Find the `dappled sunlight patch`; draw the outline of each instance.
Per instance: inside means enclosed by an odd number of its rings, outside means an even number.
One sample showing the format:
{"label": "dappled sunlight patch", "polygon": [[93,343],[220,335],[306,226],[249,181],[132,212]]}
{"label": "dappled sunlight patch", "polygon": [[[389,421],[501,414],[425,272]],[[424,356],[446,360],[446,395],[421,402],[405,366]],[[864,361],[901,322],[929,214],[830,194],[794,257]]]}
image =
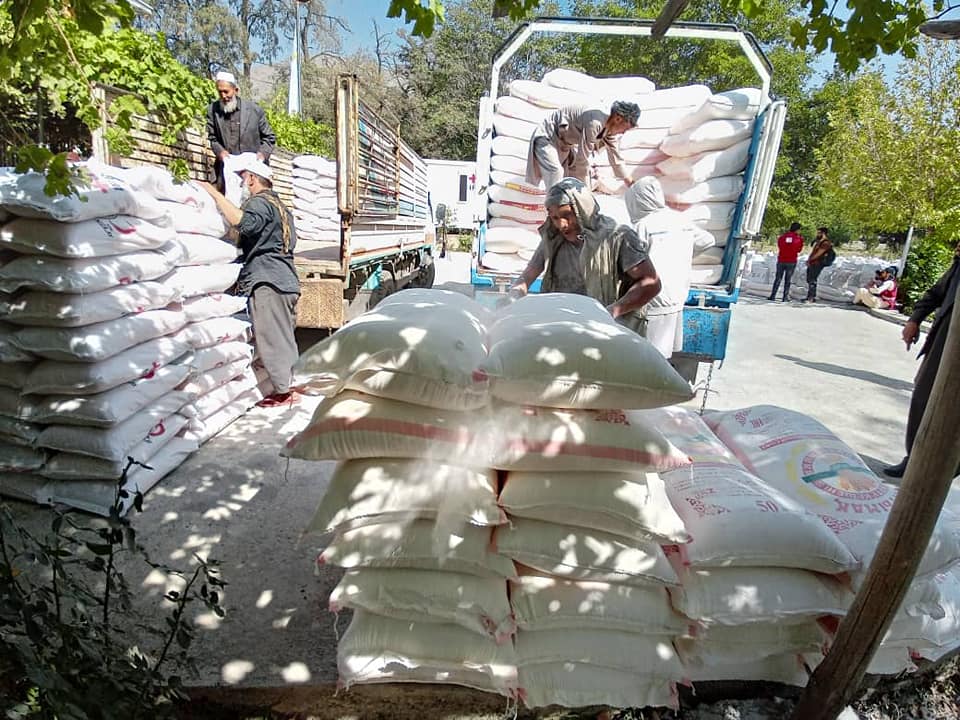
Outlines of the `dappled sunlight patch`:
{"label": "dappled sunlight patch", "polygon": [[306,664],[302,662],[293,662],[280,669],[280,674],[284,681],[292,684],[296,684],[308,682],[312,677],[310,672]]}
{"label": "dappled sunlight patch", "polygon": [[221,669],[221,678],[223,682],[229,685],[234,685],[240,683],[249,675],[253,672],[256,667],[254,663],[248,660],[231,660],[223,665]]}

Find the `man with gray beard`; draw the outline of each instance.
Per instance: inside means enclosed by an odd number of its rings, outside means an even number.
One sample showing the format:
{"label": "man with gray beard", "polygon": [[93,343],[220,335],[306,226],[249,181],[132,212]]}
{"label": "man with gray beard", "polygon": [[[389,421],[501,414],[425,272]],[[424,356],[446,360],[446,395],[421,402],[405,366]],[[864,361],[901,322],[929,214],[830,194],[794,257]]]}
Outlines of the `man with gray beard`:
{"label": "man with gray beard", "polygon": [[255,153],[259,161],[268,164],[276,142],[276,137],[262,110],[254,101],[240,99],[235,76],[228,72],[218,72],[215,78],[219,98],[208,107],[207,128],[208,140],[215,156],[214,173],[214,183],[220,191],[224,192],[224,181],[223,164],[227,157],[247,152]]}

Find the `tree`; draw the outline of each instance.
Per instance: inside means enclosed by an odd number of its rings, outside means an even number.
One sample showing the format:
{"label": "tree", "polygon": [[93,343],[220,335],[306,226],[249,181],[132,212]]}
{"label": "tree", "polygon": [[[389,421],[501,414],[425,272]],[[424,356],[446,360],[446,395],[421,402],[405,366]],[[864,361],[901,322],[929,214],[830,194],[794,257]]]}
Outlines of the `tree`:
{"label": "tree", "polygon": [[910,225],[928,229],[932,235],[946,239],[954,237],[960,228],[960,129],[960,52],[954,45],[925,41],[916,60],[902,64],[893,90],[887,87],[879,70],[863,72],[852,81],[847,92],[836,98],[834,107],[829,113],[830,131],[818,153],[823,194],[833,197],[858,225],[888,232],[905,231]]}
{"label": "tree", "polygon": [[[829,49],[835,54],[840,68],[848,72],[856,71],[862,61],[876,57],[878,50],[889,55],[901,53],[908,58],[915,57],[918,47],[919,27],[927,18],[927,2],[923,0],[848,0],[849,15],[844,19],[836,15],[837,2],[829,3],[825,0],[803,0],[804,14],[793,19],[789,27],[789,36],[795,48],[802,50],[812,49],[819,53]],[[412,35],[428,37],[432,34],[438,21],[441,25],[446,21],[445,4],[442,0],[391,0],[387,17],[405,17],[405,22],[414,24]],[[722,0],[720,5],[729,17],[744,16],[755,19],[780,0]],[[497,17],[509,16],[513,20],[521,20],[535,11],[542,12],[541,0],[494,0],[493,8]],[[933,0],[932,7],[937,16],[955,8],[944,0]],[[691,19],[700,2],[690,4],[681,19]]]}

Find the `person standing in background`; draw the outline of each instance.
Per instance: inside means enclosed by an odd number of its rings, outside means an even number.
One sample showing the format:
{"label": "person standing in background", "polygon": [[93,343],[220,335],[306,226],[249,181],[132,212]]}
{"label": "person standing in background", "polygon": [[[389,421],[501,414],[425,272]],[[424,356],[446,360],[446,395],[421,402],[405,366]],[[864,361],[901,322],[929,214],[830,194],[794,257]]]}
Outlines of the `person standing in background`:
{"label": "person standing in background", "polygon": [[803,237],[798,232],[801,226],[799,222],[793,222],[790,226],[789,231],[778,237],[778,259],[776,267],[776,275],[772,290],[768,300],[774,301],[782,279],[784,284],[782,298],[783,302],[788,302],[791,279],[796,266],[799,254],[802,250],[804,243]]}
{"label": "person standing in background", "polygon": [[807,296],[804,302],[816,302],[817,285],[819,277],[825,267],[831,265],[836,255],[826,227],[819,227],[814,242],[807,260],[806,278],[808,286]]}
{"label": "person standing in background", "polygon": [[207,116],[207,137],[215,158],[214,167],[214,184],[220,192],[224,192],[224,163],[230,156],[245,153],[256,153],[256,159],[267,165],[276,145],[276,137],[262,109],[254,101],[241,99],[235,76],[228,72],[218,72],[215,78],[219,99],[209,104]]}
{"label": "person standing in background", "polygon": [[[904,474],[940,365],[946,340],[950,327],[952,313],[960,287],[960,242],[957,243],[951,267],[941,277],[916,303],[913,311],[902,332],[902,338],[908,351],[920,337],[920,325],[931,313],[935,313],[933,323],[919,354],[922,361],[915,378],[907,422],[905,442],[907,454],[899,464],[884,468],[884,472],[888,477],[901,478]],[[960,430],[953,428],[954,435],[960,443]]]}

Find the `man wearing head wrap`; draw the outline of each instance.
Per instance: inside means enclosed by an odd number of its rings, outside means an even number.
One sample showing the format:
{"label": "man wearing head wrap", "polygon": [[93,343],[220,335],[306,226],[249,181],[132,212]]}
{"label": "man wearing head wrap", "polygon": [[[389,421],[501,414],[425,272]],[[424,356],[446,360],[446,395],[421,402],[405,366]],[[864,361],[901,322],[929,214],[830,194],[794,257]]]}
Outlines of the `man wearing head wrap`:
{"label": "man wearing head wrap", "polygon": [[593,194],[581,181],[574,178],[565,178],[550,188],[545,201],[549,219],[539,228],[541,242],[520,278],[510,291],[511,298],[523,297],[536,278],[543,274],[541,292],[564,292],[590,296],[605,305],[615,320],[643,335],[645,319],[636,312],[660,292],[660,281],[646,247],[631,228],[601,214]]}
{"label": "man wearing head wrap", "polygon": [[898,291],[897,280],[898,269],[895,265],[876,270],[874,279],[866,286],[857,290],[852,301],[855,305],[860,304],[873,309],[896,309],[896,303]]}
{"label": "man wearing head wrap", "polygon": [[668,360],[675,351],[682,350],[683,338],[682,314],[688,293],[691,264],[695,245],[704,245],[700,238],[707,235],[711,243],[716,241],[684,219],[681,213],[666,206],[664,195],[659,180],[653,177],[643,177],[636,181],[625,194],[624,200],[640,241],[648,246],[650,257],[656,267],[662,286],[661,292],[641,310],[646,319],[646,337]]}
{"label": "man wearing head wrap", "polygon": [[571,106],[555,110],[540,123],[530,139],[526,172],[526,181],[536,186],[542,179],[545,188],[550,189],[566,176],[579,178],[583,183],[587,181],[589,155],[605,147],[615,175],[629,187],[631,181],[619,152],[619,136],[628,129],[636,126],[640,112],[637,104],[616,100],[608,113],[600,109]]}
{"label": "man wearing head wrap", "polygon": [[[207,134],[211,149],[215,157],[214,170],[215,184],[221,192],[225,189],[223,163],[229,156],[245,153],[255,153],[257,160],[268,164],[276,142],[276,137],[262,109],[253,101],[240,99],[236,78],[230,72],[218,72],[215,78],[219,99],[210,104],[207,115]],[[240,198],[231,198],[236,203]]]}

